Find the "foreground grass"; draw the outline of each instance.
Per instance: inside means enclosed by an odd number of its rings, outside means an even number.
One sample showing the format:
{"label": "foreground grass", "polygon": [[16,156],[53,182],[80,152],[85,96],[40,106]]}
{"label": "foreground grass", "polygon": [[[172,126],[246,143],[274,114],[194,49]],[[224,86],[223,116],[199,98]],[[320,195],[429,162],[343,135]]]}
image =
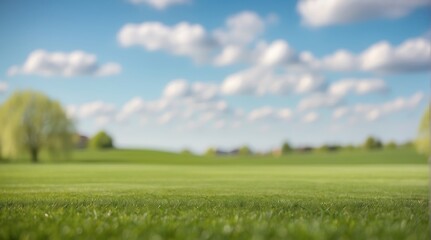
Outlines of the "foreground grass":
{"label": "foreground grass", "polygon": [[[415,155],[413,151],[404,150],[397,152],[350,153],[313,155],[295,155],[290,158],[227,158],[221,159],[190,157],[176,157],[167,153],[154,153],[152,157],[148,157],[148,152],[123,151],[125,158],[121,159],[121,151],[98,153],[103,156],[111,156],[109,163],[103,163],[96,152],[82,152],[72,161],[60,164],[0,164],[0,239],[65,239],[69,238],[94,239],[124,238],[129,239],[226,239],[290,239],[429,239],[428,200],[428,170],[423,157]],[[159,164],[152,159],[159,159]],[[362,164],[358,156],[363,158]]]}

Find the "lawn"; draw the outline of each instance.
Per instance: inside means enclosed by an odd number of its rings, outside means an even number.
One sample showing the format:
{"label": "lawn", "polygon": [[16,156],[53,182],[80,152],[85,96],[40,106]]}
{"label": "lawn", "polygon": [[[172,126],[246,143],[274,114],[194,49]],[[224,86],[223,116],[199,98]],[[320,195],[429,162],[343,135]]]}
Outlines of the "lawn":
{"label": "lawn", "polygon": [[89,239],[121,238],[126,239],[349,239],[430,239],[429,218],[428,168],[425,157],[417,155],[411,148],[398,150],[367,152],[360,151],[331,153],[293,154],[281,158],[265,157],[203,157],[180,155],[165,152],[133,150],[95,151],[75,152],[70,160],[56,161],[45,159],[41,164],[17,163],[0,163],[0,239],[66,239],[70,238]]}

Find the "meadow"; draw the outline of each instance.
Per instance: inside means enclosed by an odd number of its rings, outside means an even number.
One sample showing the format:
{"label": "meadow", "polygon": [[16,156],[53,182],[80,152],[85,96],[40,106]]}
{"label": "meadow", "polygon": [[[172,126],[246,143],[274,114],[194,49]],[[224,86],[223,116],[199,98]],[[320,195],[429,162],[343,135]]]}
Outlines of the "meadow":
{"label": "meadow", "polygon": [[46,158],[39,164],[29,164],[26,160],[0,163],[0,239],[233,239],[430,239],[429,216],[429,171],[426,157],[416,154],[414,149],[404,149],[369,151],[343,151],[332,153],[295,153],[277,158],[266,156],[228,157],[205,157],[146,150],[79,151],[74,153],[70,160],[54,161]]}

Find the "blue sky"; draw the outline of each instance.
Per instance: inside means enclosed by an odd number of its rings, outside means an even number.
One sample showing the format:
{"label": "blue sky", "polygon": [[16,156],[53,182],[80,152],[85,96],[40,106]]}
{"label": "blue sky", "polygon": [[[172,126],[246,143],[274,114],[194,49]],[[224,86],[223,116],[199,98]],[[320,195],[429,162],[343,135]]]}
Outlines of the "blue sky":
{"label": "blue sky", "polygon": [[396,1],[320,0],[281,1],[140,0],[94,1],[47,1],[2,1],[0,9],[0,103],[16,90],[29,88],[41,91],[62,102],[71,117],[75,119],[78,130],[88,136],[103,128],[114,135],[117,145],[127,147],[145,147],[169,149],[190,148],[199,152],[210,146],[229,148],[247,144],[258,150],[265,150],[276,147],[286,139],[296,145],[318,145],[324,143],[359,143],[370,133],[384,140],[404,141],[415,137],[417,124],[429,100],[430,74],[431,0]]}

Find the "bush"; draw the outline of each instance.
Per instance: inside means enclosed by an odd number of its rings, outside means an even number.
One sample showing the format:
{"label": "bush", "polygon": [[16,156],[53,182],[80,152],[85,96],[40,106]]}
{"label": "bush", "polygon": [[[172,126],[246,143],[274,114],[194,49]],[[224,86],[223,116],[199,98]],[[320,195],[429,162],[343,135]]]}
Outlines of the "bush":
{"label": "bush", "polygon": [[209,156],[215,156],[216,154],[216,150],[212,147],[211,147],[207,149],[204,155]]}
{"label": "bush", "polygon": [[90,148],[97,149],[110,149],[114,147],[113,140],[111,136],[109,135],[104,131],[101,131],[92,137],[89,144]]}
{"label": "bush", "polygon": [[288,153],[292,152],[293,149],[292,148],[288,142],[284,142],[286,143],[283,143],[281,150],[281,152],[284,156],[284,154],[288,154]]}
{"label": "bush", "polygon": [[385,146],[385,148],[390,149],[396,149],[398,146],[396,142],[392,141],[388,142]]}
{"label": "bush", "polygon": [[239,150],[239,155],[248,155],[252,154],[252,152],[249,147],[245,145],[246,146],[242,146]]}
{"label": "bush", "polygon": [[368,137],[364,143],[364,148],[368,150],[377,149],[381,149],[383,145],[381,141],[376,138],[369,136],[371,137]]}

